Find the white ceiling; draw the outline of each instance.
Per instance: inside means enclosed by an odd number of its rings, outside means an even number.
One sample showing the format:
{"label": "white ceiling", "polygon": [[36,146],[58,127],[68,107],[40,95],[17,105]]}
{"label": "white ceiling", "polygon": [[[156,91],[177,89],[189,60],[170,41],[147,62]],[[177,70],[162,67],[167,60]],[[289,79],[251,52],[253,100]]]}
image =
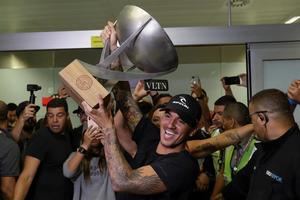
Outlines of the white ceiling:
{"label": "white ceiling", "polygon": [[[19,32],[56,31],[83,30],[95,30],[102,29],[107,20],[114,21],[124,5],[136,5],[144,9],[148,12],[164,27],[201,26],[227,26],[228,16],[227,0],[0,0],[0,12],[1,16],[0,21],[0,33]],[[274,24],[281,24],[292,16],[300,15],[300,0],[231,0],[234,1],[245,1],[250,3],[243,7],[232,8],[232,25]]]}

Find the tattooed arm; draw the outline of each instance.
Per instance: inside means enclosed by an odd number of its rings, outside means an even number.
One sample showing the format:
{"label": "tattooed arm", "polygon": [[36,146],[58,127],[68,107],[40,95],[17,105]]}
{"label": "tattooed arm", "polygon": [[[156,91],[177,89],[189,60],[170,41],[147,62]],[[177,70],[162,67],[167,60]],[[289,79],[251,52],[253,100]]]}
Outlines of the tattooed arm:
{"label": "tattooed arm", "polygon": [[[129,153],[133,157],[137,151],[137,147],[136,143],[132,139],[132,132],[140,119],[138,114],[135,114],[135,112],[131,112],[131,110],[135,111],[135,107],[131,108],[130,109],[131,103],[133,106],[135,102],[131,102],[131,99],[127,99],[131,96],[130,88],[128,82],[121,82],[116,85],[112,91],[114,94],[117,103],[122,112],[118,111],[115,116],[114,120],[118,138],[123,149]],[[108,22],[108,23],[103,30],[101,34],[103,41],[110,40],[110,51],[113,51],[117,49],[117,36],[115,28],[113,22]],[[111,69],[114,70],[121,71],[123,70],[119,59],[118,59],[110,65]]]}
{"label": "tattooed arm", "polygon": [[113,119],[109,111],[107,111],[103,104],[103,100],[101,97],[99,100],[99,109],[93,109],[84,102],[83,105],[87,114],[97,123],[100,128],[101,133],[99,137],[103,143],[104,147],[107,165],[112,183],[113,188],[115,191],[119,191],[128,192],[136,194],[153,194],[163,192],[167,189],[165,185],[156,173],[152,167],[148,165],[141,167],[137,169],[132,169],[122,154],[121,149],[117,137]]}
{"label": "tattooed arm", "polygon": [[104,146],[107,164],[114,191],[124,192],[128,192],[136,194],[152,194],[164,192],[167,189],[165,185],[150,165],[144,166],[133,170],[129,165],[125,159],[120,149],[114,128],[108,128],[103,130],[104,138]]}
{"label": "tattooed arm", "polygon": [[122,148],[132,157],[134,157],[137,151],[137,146],[136,142],[132,139],[132,132],[129,128],[125,120],[121,111],[119,110],[116,114],[114,118],[114,124],[116,129],[118,140],[119,141]]}
{"label": "tattooed arm", "polygon": [[240,140],[251,135],[253,131],[253,124],[249,124],[235,129],[228,130],[219,135],[218,136],[209,138],[210,139],[198,140],[188,141],[187,144],[187,149],[193,156],[198,158],[207,156],[217,150],[219,150],[230,145],[238,143]]}
{"label": "tattooed arm", "polygon": [[134,131],[135,128],[143,116],[138,106],[131,93],[129,83],[126,81],[120,81],[115,87],[113,91],[114,93],[117,104],[123,115],[123,116],[127,123],[131,131]]}
{"label": "tattooed arm", "polygon": [[[126,121],[131,131],[133,131],[138,123],[142,117],[141,111],[140,111],[138,106],[134,99],[133,99],[128,81],[120,81],[115,85],[113,90],[112,92],[114,93],[115,99],[124,117],[116,116],[118,117],[114,120],[123,120],[123,117]],[[112,22],[108,22],[108,24],[103,30],[101,34],[102,39],[105,41],[109,39],[110,41],[110,50],[113,51],[118,48],[117,45],[117,36],[116,31]],[[116,70],[121,71],[122,71],[122,66],[120,66],[119,58],[111,67]],[[119,123],[122,124],[122,121]]]}
{"label": "tattooed arm", "polygon": [[114,120],[117,136],[123,149],[131,155],[131,157],[134,157],[137,151],[137,146],[136,142],[132,140],[132,134],[135,128],[141,119],[142,118],[142,114],[136,102],[133,98],[130,89],[129,84],[130,83],[122,81],[124,82],[119,82],[114,88],[113,92],[118,106],[120,110],[116,113]]}

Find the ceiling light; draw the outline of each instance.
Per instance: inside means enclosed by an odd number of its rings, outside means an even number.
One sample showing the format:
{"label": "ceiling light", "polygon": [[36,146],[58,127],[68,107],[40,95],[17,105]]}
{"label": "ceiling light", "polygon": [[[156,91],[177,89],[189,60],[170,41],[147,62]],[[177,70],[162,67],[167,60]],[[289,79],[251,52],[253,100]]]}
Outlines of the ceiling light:
{"label": "ceiling light", "polygon": [[250,2],[250,0],[231,0],[231,7],[235,8],[242,7],[243,7],[249,4]]}
{"label": "ceiling light", "polygon": [[296,22],[300,17],[300,16],[295,16],[291,18],[284,23],[286,24],[290,24]]}

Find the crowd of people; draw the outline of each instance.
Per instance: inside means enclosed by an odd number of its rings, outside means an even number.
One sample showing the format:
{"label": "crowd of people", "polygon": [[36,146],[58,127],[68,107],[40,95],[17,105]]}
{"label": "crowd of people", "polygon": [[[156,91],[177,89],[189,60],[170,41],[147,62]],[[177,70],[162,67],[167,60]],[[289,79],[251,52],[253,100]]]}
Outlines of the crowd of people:
{"label": "crowd of people", "polygon": [[[207,94],[200,83],[192,84],[191,89],[184,94],[173,95],[144,90],[144,82],[140,80],[132,92],[127,81],[119,81],[114,87],[108,103],[99,96],[99,107],[91,108],[85,101],[72,113],[78,115],[81,125],[73,130],[65,94],[60,97],[53,98],[46,106],[46,116],[38,121],[35,116],[40,107],[25,100],[19,104],[0,102],[0,200],[42,200],[132,200],[136,199],[185,200],[194,200],[198,199],[217,200],[225,199],[232,200],[300,199],[300,132],[293,115],[294,109],[300,101],[300,80],[293,81],[286,92],[275,89],[265,89],[252,96],[248,107],[235,99],[229,85],[226,85],[222,77],[221,82],[226,93],[215,101],[213,111],[209,110]],[[117,47],[116,33],[113,25],[110,21],[101,34],[103,41],[110,40],[110,48],[113,52]],[[113,62],[111,68],[120,69],[119,62]],[[245,74],[241,74],[242,86],[245,86]],[[146,97],[151,102],[142,102]]]}

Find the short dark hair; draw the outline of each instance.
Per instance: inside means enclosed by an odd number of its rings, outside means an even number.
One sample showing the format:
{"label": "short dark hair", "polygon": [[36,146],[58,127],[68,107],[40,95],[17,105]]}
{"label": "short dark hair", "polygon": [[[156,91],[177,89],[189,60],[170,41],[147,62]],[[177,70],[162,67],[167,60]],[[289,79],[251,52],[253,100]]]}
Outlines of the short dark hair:
{"label": "short dark hair", "polygon": [[153,105],[156,105],[159,100],[160,99],[166,97],[168,97],[172,98],[172,95],[168,93],[161,93],[157,95],[153,98]]}
{"label": "short dark hair", "polygon": [[153,106],[150,102],[144,101],[140,101],[139,103],[138,101],[138,106],[141,111],[143,115],[147,115],[151,110]]}
{"label": "short dark hair", "polygon": [[215,101],[214,105],[219,106],[225,106],[230,103],[234,103],[237,102],[235,98],[233,96],[229,95],[225,95],[219,98]]}
{"label": "short dark hair", "polygon": [[266,89],[257,93],[252,97],[250,102],[256,109],[260,109],[280,113],[282,117],[285,117],[290,119],[293,120],[293,113],[291,109],[289,104],[287,95],[283,92],[277,89]]}
{"label": "short dark hair", "polygon": [[47,112],[49,108],[52,108],[63,107],[66,113],[68,113],[68,105],[65,98],[53,98],[52,101],[51,99],[47,105]]}
{"label": "short dark hair", "polygon": [[[16,109],[16,114],[18,118],[24,110],[26,106],[30,104],[29,101],[24,101],[22,102],[18,105]],[[41,107],[36,105],[35,110],[36,108],[36,112],[38,112],[40,108]]]}
{"label": "short dark hair", "polygon": [[7,116],[8,112],[7,105],[6,103],[0,100],[0,121],[4,121],[7,120]]}
{"label": "short dark hair", "polygon": [[17,109],[17,105],[14,103],[8,103],[7,105],[8,111],[13,111]]}
{"label": "short dark hair", "polygon": [[225,108],[223,113],[223,117],[231,117],[235,120],[236,120],[239,125],[242,126],[250,123],[249,111],[247,106],[240,102],[234,102],[236,103],[231,103],[227,104]]}

